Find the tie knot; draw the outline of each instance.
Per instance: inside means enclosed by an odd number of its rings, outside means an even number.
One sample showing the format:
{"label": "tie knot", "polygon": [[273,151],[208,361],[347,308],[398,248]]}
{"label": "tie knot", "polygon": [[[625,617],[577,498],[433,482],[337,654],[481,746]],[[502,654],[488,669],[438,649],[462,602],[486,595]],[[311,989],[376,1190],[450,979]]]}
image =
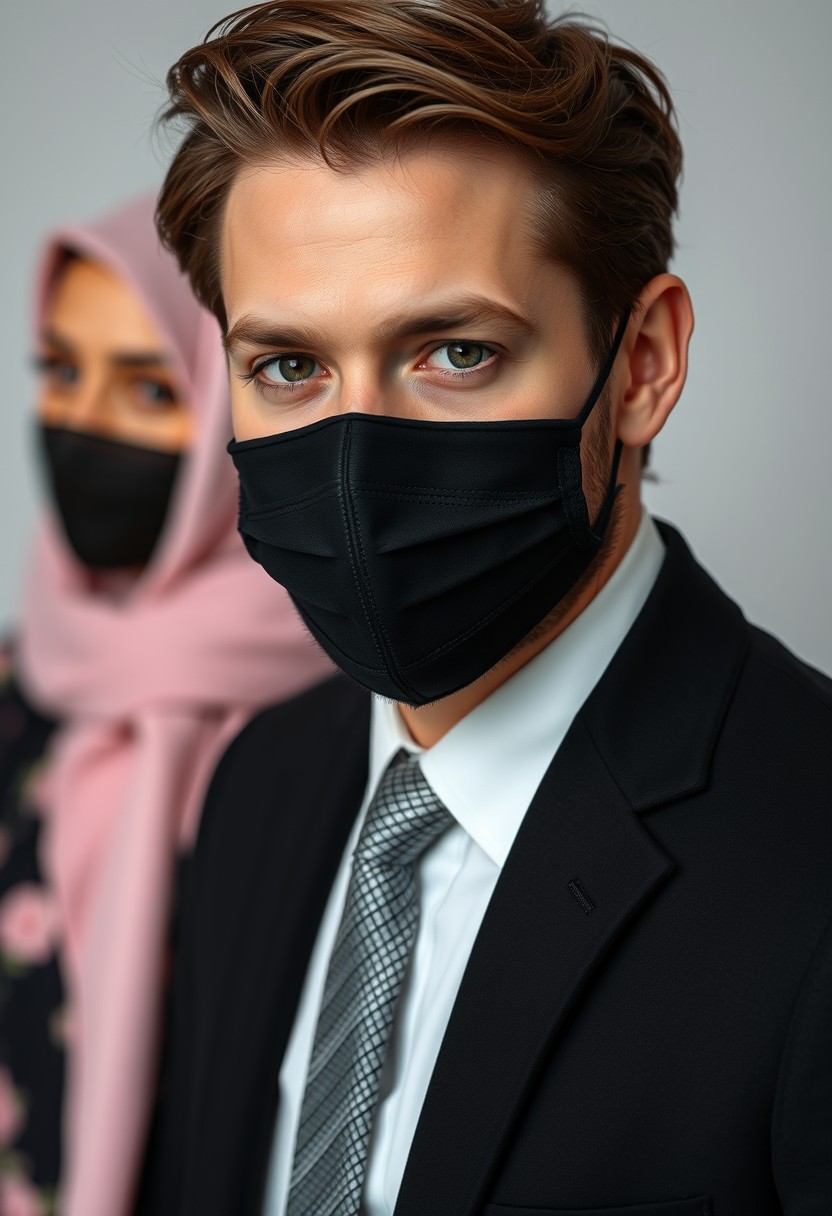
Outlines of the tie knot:
{"label": "tie knot", "polygon": [[455,821],[422,774],[417,757],[400,751],[388,767],[370,804],[354,855],[366,860],[388,865],[407,866],[413,862]]}

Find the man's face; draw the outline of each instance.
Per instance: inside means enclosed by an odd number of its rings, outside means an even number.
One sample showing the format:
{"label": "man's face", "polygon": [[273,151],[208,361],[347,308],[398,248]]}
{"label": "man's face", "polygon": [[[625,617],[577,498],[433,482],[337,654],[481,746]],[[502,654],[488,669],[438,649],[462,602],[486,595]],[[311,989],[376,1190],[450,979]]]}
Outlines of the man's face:
{"label": "man's face", "polygon": [[222,289],[227,315],[235,437],[240,441],[287,431],[342,413],[359,412],[436,421],[458,421],[566,417],[578,413],[595,377],[584,335],[578,286],[564,269],[540,257],[529,222],[536,189],[533,174],[523,159],[472,140],[445,140],[354,172],[335,171],[315,158],[242,171],[231,188],[221,238]]}

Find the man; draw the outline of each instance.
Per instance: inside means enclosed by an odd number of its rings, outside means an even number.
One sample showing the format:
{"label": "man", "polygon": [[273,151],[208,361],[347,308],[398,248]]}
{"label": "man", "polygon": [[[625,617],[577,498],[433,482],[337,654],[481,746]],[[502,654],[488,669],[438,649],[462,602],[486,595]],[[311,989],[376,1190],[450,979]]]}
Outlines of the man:
{"label": "man", "polygon": [[242,11],[173,68],[171,113],[189,123],[160,202],[160,229],[224,329],[230,365],[243,533],[253,557],[289,589],[309,629],[354,682],[337,680],[262,716],[231,746],[212,784],[185,906],[164,1087],[144,1180],[141,1209],[151,1213],[445,1216],[523,1212],[820,1216],[832,1207],[830,684],[752,626],[696,563],[678,533],[643,514],[638,490],[645,453],[683,391],[693,311],[683,282],[667,272],[681,154],[665,83],[648,61],[572,20],[549,22],[533,0],[279,0]]}

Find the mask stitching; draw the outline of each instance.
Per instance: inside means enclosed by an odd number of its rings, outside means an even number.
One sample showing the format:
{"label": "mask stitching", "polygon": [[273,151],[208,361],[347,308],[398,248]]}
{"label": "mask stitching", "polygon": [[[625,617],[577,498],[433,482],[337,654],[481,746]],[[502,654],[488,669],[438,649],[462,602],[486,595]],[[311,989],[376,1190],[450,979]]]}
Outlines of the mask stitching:
{"label": "mask stitching", "polygon": [[303,606],[301,602],[292,597],[296,607],[308,629],[314,634],[313,627],[327,642],[329,646],[349,664],[371,674],[388,675],[387,670],[384,666],[376,667],[361,663],[348,654],[333,640],[331,636],[320,624]]}
{"label": "mask stitching", "polygon": [[227,451],[234,457],[252,450],[260,450],[286,444],[303,442],[314,429],[321,430],[344,424],[347,418],[352,424],[365,425],[378,428],[382,426],[404,430],[408,429],[423,433],[440,424],[447,433],[503,433],[515,436],[520,431],[568,433],[581,428],[580,418],[549,418],[490,421],[446,422],[397,418],[384,415],[371,416],[357,414],[332,417],[295,430],[243,441],[231,440],[227,445]]}
{"label": "mask stitching", "polygon": [[[440,647],[406,665],[405,670],[408,671],[417,666],[439,657],[474,635],[499,615],[516,600],[524,595],[532,587],[543,579],[558,563],[560,557],[555,557],[533,576],[521,587],[484,617],[468,629]],[[589,564],[588,560],[581,575]]]}
{"label": "mask stitching", "polygon": [[[395,658],[395,652],[372,592],[372,584],[361,532],[361,523],[353,502],[353,497],[346,474],[352,425],[344,429],[341,464],[342,509],[347,530],[347,539],[350,552],[350,560],[367,622],[384,669],[404,696],[415,696],[415,690],[408,687]],[[356,572],[353,556],[353,544],[360,567],[360,572]],[[361,590],[361,575],[364,582],[364,594]],[[353,526],[354,538],[349,529],[350,522]],[[349,513],[345,509],[349,502]]]}
{"label": "mask stitching", "polygon": [[[346,472],[351,439],[351,425],[345,428],[341,449],[339,488],[339,499],[344,523],[351,566],[359,597],[368,626],[384,670],[406,696],[409,690],[400,676],[390,643],[374,601],[362,540],[360,525],[353,503]],[[356,557],[361,569],[356,568]]]}
{"label": "mask stitching", "polygon": [[416,488],[402,487],[399,491],[392,487],[388,489],[369,489],[364,487],[369,483],[361,483],[357,488],[368,497],[386,498],[404,502],[469,503],[473,504],[495,502],[510,504],[514,503],[555,501],[560,495],[559,488],[548,491],[532,491],[514,494],[508,492],[466,491],[420,491]]}
{"label": "mask stitching", "polygon": [[[377,613],[379,629],[385,641],[388,653],[386,672],[406,698],[416,701],[420,699],[415,689],[410,686],[405,679],[402,670],[395,657],[395,651],[391,640],[385,628],[383,618]],[[360,522],[356,516],[354,520],[359,542],[359,557],[363,566],[373,609],[377,612],[373,598],[370,585],[369,572],[364,554],[363,541]]]}
{"label": "mask stitching", "polygon": [[367,606],[360,576],[356,566],[353,540],[346,500],[348,495],[347,480],[345,476],[345,470],[348,456],[351,433],[350,426],[346,426],[342,437],[339,467],[339,476],[337,485],[338,497],[347,543],[347,549],[354,580],[363,612],[376,648],[383,663],[384,657],[377,638],[373,620]]}
{"label": "mask stitching", "polygon": [[302,510],[337,493],[338,487],[337,481],[333,480],[324,487],[313,492],[301,500],[285,505],[271,504],[251,510],[244,507],[241,512],[241,518],[245,521],[255,521],[294,513]]}
{"label": "mask stitching", "polygon": [[[580,550],[588,547],[586,538],[587,532],[593,540],[585,495],[583,489],[583,472],[578,449],[560,449],[558,453],[558,476],[564,511],[573,541]],[[566,491],[562,490],[564,481],[570,488]]]}

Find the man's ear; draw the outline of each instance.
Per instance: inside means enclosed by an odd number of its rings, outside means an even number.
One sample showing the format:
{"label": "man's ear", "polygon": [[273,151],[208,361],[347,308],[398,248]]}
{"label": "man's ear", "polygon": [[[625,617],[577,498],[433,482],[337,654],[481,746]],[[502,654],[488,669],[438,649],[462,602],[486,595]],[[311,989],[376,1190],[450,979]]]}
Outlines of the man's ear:
{"label": "man's ear", "polygon": [[693,309],[686,286],[677,276],[665,273],[654,277],[642,290],[635,305],[624,345],[627,356],[621,375],[616,424],[617,435],[626,447],[644,447],[658,434],[681,394],[687,374],[688,348],[694,325]]}

